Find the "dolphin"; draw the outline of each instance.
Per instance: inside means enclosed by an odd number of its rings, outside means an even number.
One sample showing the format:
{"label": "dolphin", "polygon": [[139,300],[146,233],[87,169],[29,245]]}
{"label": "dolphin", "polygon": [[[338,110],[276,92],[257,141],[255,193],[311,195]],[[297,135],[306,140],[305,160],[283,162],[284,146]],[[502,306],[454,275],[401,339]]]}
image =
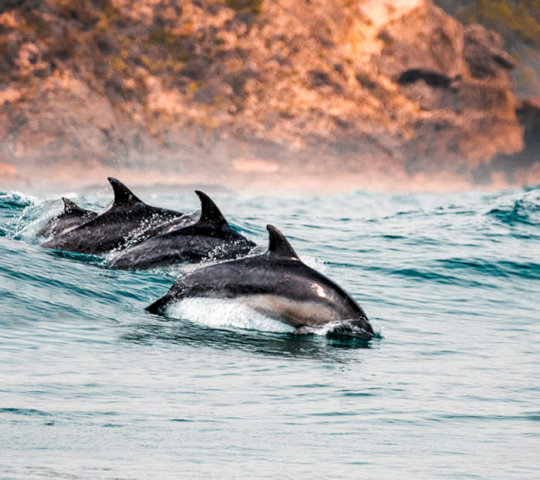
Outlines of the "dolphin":
{"label": "dolphin", "polygon": [[62,212],[48,221],[37,233],[38,236],[49,237],[55,237],[67,232],[93,219],[98,216],[98,213],[84,209],[80,207],[68,198],[62,197],[64,208]]}
{"label": "dolphin", "polygon": [[111,177],[107,178],[113,188],[114,196],[113,205],[107,210],[93,219],[57,237],[42,244],[41,247],[91,254],[101,254],[139,242],[149,237],[166,231],[173,225],[187,224],[193,221],[191,216],[180,212],[151,206],[142,201],[117,179]]}
{"label": "dolphin", "polygon": [[234,299],[249,306],[259,312],[279,319],[296,328],[296,333],[312,333],[317,329],[334,322],[341,332],[350,332],[358,337],[369,340],[374,337],[374,332],[364,311],[341,287],[328,278],[302,262],[288,241],[276,227],[267,224],[269,236],[269,245],[267,253],[260,255],[233,260],[204,267],[180,277],[166,294],[145,309],[152,313],[163,313],[170,304],[186,298],[197,297]]}
{"label": "dolphin", "polygon": [[152,237],[121,252],[109,263],[108,268],[134,270],[151,268],[186,262],[197,262],[207,258],[215,260],[233,259],[246,254],[256,245],[232,229],[217,206],[207,194],[199,190],[195,191],[201,202],[201,213],[198,222],[191,225],[178,227],[166,233]]}

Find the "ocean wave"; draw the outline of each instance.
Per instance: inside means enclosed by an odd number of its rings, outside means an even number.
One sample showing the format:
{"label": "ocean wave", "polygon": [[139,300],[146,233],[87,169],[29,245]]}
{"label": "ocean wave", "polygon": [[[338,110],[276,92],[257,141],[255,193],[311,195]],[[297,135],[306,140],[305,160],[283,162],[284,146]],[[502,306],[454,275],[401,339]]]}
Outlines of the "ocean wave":
{"label": "ocean wave", "polygon": [[504,203],[497,206],[488,211],[487,214],[492,217],[503,223],[511,226],[523,224],[528,225],[540,225],[540,188],[536,188],[520,193],[519,198],[513,198],[505,199]]}
{"label": "ocean wave", "polygon": [[426,264],[418,266],[409,266],[404,268],[380,267],[369,267],[365,269],[372,271],[380,271],[387,275],[399,276],[418,282],[432,282],[444,284],[450,284],[469,287],[493,287],[497,285],[492,281],[498,278],[516,278],[540,280],[540,264],[533,262],[523,262],[507,260],[491,260],[459,258],[448,258],[446,259],[435,259]]}
{"label": "ocean wave", "polygon": [[540,279],[540,264],[532,262],[521,262],[506,260],[501,260],[493,261],[478,259],[451,258],[447,259],[442,259],[437,261],[438,264],[443,265],[445,269],[454,270],[460,270],[466,273],[473,272],[492,277],[513,277],[513,276],[530,279]]}
{"label": "ocean wave", "polygon": [[36,202],[37,198],[32,196],[26,195],[20,192],[14,191],[8,192],[0,192],[0,209],[22,209]]}

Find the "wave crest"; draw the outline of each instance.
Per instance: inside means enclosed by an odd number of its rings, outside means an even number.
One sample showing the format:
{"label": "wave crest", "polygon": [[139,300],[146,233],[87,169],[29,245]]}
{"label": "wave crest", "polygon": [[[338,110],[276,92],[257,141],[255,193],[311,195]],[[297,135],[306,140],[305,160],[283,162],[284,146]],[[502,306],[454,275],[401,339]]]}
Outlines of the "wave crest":
{"label": "wave crest", "polygon": [[540,187],[521,194],[520,198],[511,198],[504,204],[490,210],[488,214],[503,223],[512,226],[521,224],[530,225],[538,225],[540,222]]}

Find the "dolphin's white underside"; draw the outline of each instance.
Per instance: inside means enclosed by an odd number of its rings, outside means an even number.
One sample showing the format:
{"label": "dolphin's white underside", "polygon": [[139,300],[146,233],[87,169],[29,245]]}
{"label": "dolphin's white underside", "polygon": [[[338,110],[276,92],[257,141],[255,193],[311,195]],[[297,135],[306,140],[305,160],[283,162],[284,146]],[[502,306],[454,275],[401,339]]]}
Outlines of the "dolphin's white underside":
{"label": "dolphin's white underside", "polygon": [[313,301],[301,301],[282,296],[269,294],[255,294],[251,295],[243,295],[235,297],[234,300],[246,305],[258,312],[273,317],[277,317],[284,322],[294,327],[298,327],[307,325],[312,326],[321,326],[331,322],[343,320],[335,310],[321,302]]}

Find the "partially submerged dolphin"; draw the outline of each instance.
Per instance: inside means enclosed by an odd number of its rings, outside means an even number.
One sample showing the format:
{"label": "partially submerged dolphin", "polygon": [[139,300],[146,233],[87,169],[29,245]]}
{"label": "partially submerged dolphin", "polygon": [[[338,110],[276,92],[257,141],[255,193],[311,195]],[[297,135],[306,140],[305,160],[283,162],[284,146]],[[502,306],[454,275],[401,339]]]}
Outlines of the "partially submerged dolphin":
{"label": "partially submerged dolphin", "polygon": [[147,311],[154,313],[162,313],[170,304],[183,299],[193,297],[223,298],[234,299],[248,305],[256,311],[275,317],[296,328],[296,333],[310,333],[315,329],[336,321],[341,331],[350,331],[356,336],[366,339],[373,338],[374,332],[363,309],[338,285],[320,273],[304,264],[286,239],[276,227],[267,224],[269,235],[269,247],[267,252],[261,255],[249,257],[208,266],[194,271],[179,278],[166,295],[147,307]]}
{"label": "partially submerged dolphin", "polygon": [[195,191],[201,202],[201,213],[199,221],[191,225],[178,227],[167,233],[152,237],[119,253],[107,266],[112,269],[122,269],[133,270],[151,268],[185,262],[196,262],[208,258],[215,260],[233,259],[246,254],[256,245],[238,233],[231,228],[214,202],[203,191]]}
{"label": "partially submerged dolphin", "polygon": [[91,254],[101,254],[139,242],[149,237],[166,231],[173,225],[187,224],[193,221],[191,216],[180,212],[151,206],[144,203],[123,184],[115,178],[109,177],[108,179],[114,191],[114,203],[110,208],[90,221],[59,236],[42,244],[41,247]]}
{"label": "partially submerged dolphin", "polygon": [[55,237],[67,232],[93,219],[98,216],[98,213],[84,209],[80,207],[68,198],[62,197],[64,208],[62,212],[48,221],[37,233],[38,236],[51,237],[49,236]]}

